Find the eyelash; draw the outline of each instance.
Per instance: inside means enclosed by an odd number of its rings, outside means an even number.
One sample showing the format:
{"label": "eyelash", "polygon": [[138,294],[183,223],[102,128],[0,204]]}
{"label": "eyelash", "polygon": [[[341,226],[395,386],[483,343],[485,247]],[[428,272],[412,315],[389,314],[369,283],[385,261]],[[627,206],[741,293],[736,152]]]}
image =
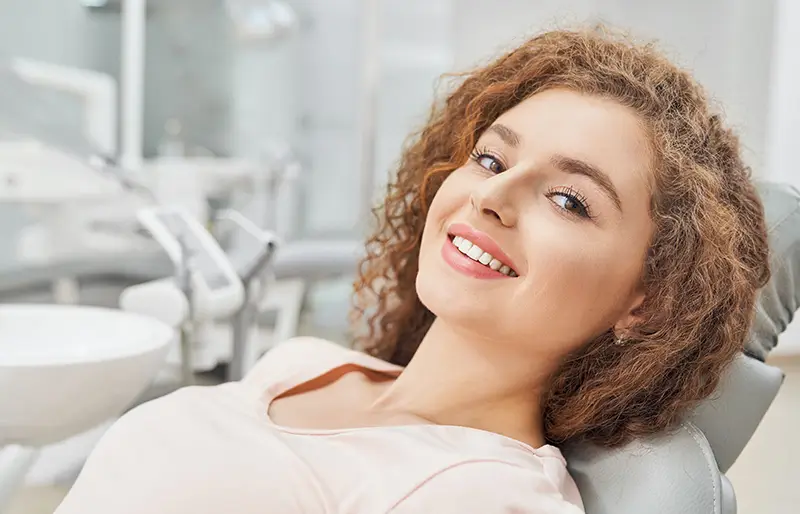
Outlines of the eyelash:
{"label": "eyelash", "polygon": [[[501,157],[493,153],[486,148],[481,148],[475,147],[471,153],[470,158],[482,167],[493,173],[500,173],[505,171],[506,167]],[[493,159],[499,164],[502,169],[496,172],[480,164],[480,160],[487,157]]]}
{"label": "eyelash", "polygon": [[579,205],[582,213],[571,211],[559,205],[558,208],[578,217],[593,220],[594,218],[592,211],[585,196],[570,186],[560,186],[549,188],[546,197],[551,198],[554,196],[562,196]]}
{"label": "eyelash", "polygon": [[[582,213],[576,213],[558,205],[559,209],[577,217],[591,220],[594,219],[591,208],[586,197],[578,191],[570,186],[561,186],[549,188],[545,196],[549,199],[555,196],[562,196],[569,200],[578,204]],[[470,158],[480,166],[488,171],[492,173],[499,174],[507,169],[501,158],[485,148],[480,148],[476,147],[471,153]],[[492,159],[500,165],[500,171],[495,171],[484,166],[479,162],[485,158]]]}

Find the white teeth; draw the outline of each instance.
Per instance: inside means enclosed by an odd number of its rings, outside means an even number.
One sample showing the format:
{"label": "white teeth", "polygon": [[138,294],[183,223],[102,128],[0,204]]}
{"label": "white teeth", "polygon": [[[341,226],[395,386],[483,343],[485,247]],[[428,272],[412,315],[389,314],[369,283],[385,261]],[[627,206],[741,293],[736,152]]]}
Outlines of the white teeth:
{"label": "white teeth", "polygon": [[487,252],[485,252],[478,246],[460,236],[454,236],[452,243],[462,253],[472,259],[486,266],[507,276],[514,277],[518,277],[517,273],[508,266],[504,264]]}
{"label": "white teeth", "polygon": [[477,261],[482,255],[484,253],[482,249],[476,245],[473,245],[468,252],[466,255],[472,259]]}

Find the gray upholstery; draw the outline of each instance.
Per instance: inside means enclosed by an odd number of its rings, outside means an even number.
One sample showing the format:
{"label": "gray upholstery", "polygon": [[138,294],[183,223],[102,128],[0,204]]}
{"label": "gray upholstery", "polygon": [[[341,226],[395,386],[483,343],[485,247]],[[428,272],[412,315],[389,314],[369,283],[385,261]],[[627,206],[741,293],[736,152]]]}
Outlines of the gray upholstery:
{"label": "gray upholstery", "polygon": [[748,442],[776,395],[784,377],[781,371],[762,362],[775,344],[800,305],[800,193],[791,187],[761,182],[758,186],[765,209],[770,239],[772,278],[760,295],[754,324],[746,351],[733,363],[716,393],[701,405],[675,431],[632,443],[622,448],[609,450],[588,445],[572,445],[563,448],[571,473],[579,488],[588,514],[736,514],[736,503],[733,488],[724,475]]}
{"label": "gray upholstery", "polygon": [[674,434],[665,434],[646,441],[637,441],[619,450],[610,450],[594,447],[569,448],[566,452],[570,472],[579,487],[587,514],[696,514],[721,514],[721,476],[716,470],[712,451],[702,433],[690,423],[685,423]]}
{"label": "gray upholstery", "polygon": [[[719,471],[730,465],[744,447],[777,393],[783,378],[781,371],[742,354],[730,369],[717,394],[675,431],[612,450],[583,445],[563,448],[571,473],[579,488],[588,514],[724,514],[736,512],[733,489]],[[708,439],[694,421],[698,422],[714,436]],[[717,463],[716,452],[725,456],[724,468]],[[752,393],[746,386],[752,386]]]}
{"label": "gray upholstery", "polygon": [[733,365],[726,378],[719,387],[718,392],[701,405],[688,420],[702,431],[714,451],[717,466],[722,473],[727,472],[746,445],[778,392],[783,379],[783,373],[777,368],[766,365],[755,359],[742,355]]}
{"label": "gray upholstery", "polygon": [[735,494],[732,485],[728,479],[723,474],[721,477],[721,487],[722,495],[721,493],[722,505],[721,514],[735,514],[737,513]]}
{"label": "gray upholstery", "polygon": [[764,182],[757,184],[765,211],[769,233],[769,240],[771,255],[770,263],[772,278],[762,292],[754,320],[751,340],[748,343],[747,352],[762,361],[777,344],[778,335],[784,331],[800,306],[800,193],[793,187],[782,184]]}

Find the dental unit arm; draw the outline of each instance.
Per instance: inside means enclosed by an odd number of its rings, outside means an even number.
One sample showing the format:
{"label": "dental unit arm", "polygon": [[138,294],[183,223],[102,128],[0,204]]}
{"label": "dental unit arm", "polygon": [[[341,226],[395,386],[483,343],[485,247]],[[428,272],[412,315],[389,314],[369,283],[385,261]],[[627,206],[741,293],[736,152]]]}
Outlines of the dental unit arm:
{"label": "dental unit arm", "polygon": [[244,285],[244,291],[245,299],[241,306],[231,319],[232,349],[227,376],[228,381],[241,380],[252,365],[257,357],[251,353],[248,340],[251,335],[251,328],[254,327],[260,303],[266,292],[267,282],[272,278],[270,265],[278,245],[277,236],[273,232],[263,230],[250,220],[235,210],[227,209],[219,212],[217,218],[218,222],[227,221],[233,223],[249,236],[257,241],[258,246],[256,254],[239,270],[239,275]]}
{"label": "dental unit arm", "polygon": [[163,248],[173,264],[175,272],[173,277],[140,284],[128,288],[120,295],[120,306],[123,310],[151,316],[181,330],[181,357],[182,379],[188,386],[192,381],[192,344],[200,323],[230,316],[240,309],[245,299],[244,287],[228,258],[208,231],[197,221],[180,209],[167,207],[154,207],[140,211],[138,217],[143,226]]}
{"label": "dental unit arm", "polygon": [[259,245],[255,253],[238,271],[212,235],[197,221],[182,209],[167,207],[155,207],[142,210],[138,216],[143,226],[163,248],[172,262],[175,272],[172,277],[128,287],[120,297],[120,307],[124,310],[154,317],[181,330],[181,358],[182,382],[186,385],[191,384],[194,367],[193,351],[203,330],[213,321],[229,318],[231,323],[232,347],[228,372],[230,381],[242,378],[254,357],[249,350],[248,340],[269,275],[269,267],[278,244],[274,233],[264,231],[237,211],[225,209],[218,214],[218,221],[231,221]]}

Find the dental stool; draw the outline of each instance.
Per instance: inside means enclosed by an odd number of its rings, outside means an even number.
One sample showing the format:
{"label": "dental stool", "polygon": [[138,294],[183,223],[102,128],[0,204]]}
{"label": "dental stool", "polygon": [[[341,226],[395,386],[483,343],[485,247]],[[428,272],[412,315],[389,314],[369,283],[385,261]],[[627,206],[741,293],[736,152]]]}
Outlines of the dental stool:
{"label": "dental stool", "polygon": [[753,328],[746,348],[729,369],[715,394],[700,405],[675,431],[636,441],[618,449],[605,449],[589,445],[568,445],[563,448],[570,471],[580,490],[587,514],[735,514],[737,510],[733,488],[724,475],[744,448],[777,394],[783,380],[783,372],[762,362],[777,342],[778,335],[784,331],[800,305],[800,192],[788,186],[766,182],[757,184],[765,209],[770,241],[772,278],[760,293]]}

